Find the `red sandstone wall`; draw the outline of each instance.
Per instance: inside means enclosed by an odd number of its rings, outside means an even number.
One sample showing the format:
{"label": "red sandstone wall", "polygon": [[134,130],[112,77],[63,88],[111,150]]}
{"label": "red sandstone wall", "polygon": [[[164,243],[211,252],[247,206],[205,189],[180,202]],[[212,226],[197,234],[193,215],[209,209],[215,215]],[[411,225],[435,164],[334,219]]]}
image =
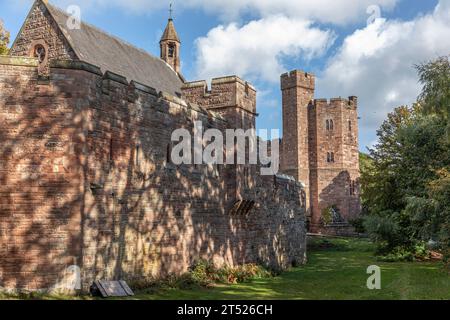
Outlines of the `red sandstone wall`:
{"label": "red sandstone wall", "polygon": [[[336,206],[346,221],[356,218],[360,214],[359,181],[358,122],[356,97],[350,97],[349,100],[339,98],[333,99],[329,102],[325,99],[312,100],[314,95],[314,76],[297,70],[281,75],[281,87],[283,95],[283,130],[281,168],[283,172],[294,177],[306,184],[308,214],[310,218],[310,230],[314,232],[322,231],[335,234],[341,232],[330,227],[323,229],[322,216],[323,210],[331,206]],[[326,130],[326,120],[332,120],[334,125],[332,130]],[[356,183],[356,189],[354,194],[350,194],[350,184],[352,180]],[[327,153],[334,153],[334,162],[327,162]],[[346,226],[342,231],[348,234],[350,229]]]}
{"label": "red sandstone wall", "polygon": [[[311,133],[315,144],[310,153],[310,157],[312,161],[311,173],[312,181],[312,190],[311,197],[313,214],[311,224],[315,232],[321,228],[321,218],[323,210],[331,206],[336,206],[343,218],[347,221],[355,218],[360,213],[359,202],[359,192],[350,195],[350,182],[359,180],[359,156],[357,134],[357,120],[356,101],[337,98],[329,102],[325,99],[315,100],[314,107],[310,109],[310,119]],[[334,152],[334,162],[327,162],[327,152]],[[333,120],[333,129],[326,130],[326,120]],[[352,121],[351,131],[349,130],[348,121]]]}
{"label": "red sandstone wall", "polygon": [[[198,258],[206,258],[218,264],[264,263],[277,268],[304,262],[305,249],[304,214],[300,186],[294,182],[272,177],[254,177],[243,182],[239,191],[241,198],[255,203],[250,211],[229,212],[227,205],[232,199],[227,189],[238,171],[234,167],[185,165],[177,166],[167,162],[167,148],[173,129],[183,127],[191,129],[195,120],[201,120],[205,125],[223,129],[229,124],[212,114],[189,106],[180,99],[156,94],[153,89],[134,83],[128,83],[118,75],[103,75],[93,66],[72,62],[53,63],[49,81],[38,80],[36,66],[24,66],[24,59],[20,66],[0,63],[0,107],[1,135],[0,212],[0,287],[33,289],[52,287],[60,280],[64,269],[73,264],[80,266],[85,289],[93,279],[138,278],[184,272]],[[260,173],[254,165],[250,174]]]}
{"label": "red sandstone wall", "polygon": [[19,35],[16,39],[10,53],[13,56],[21,56],[30,57],[32,54],[32,46],[39,40],[44,42],[48,48],[48,60],[59,59],[75,59],[76,55],[70,47],[65,38],[51,18],[49,13],[44,5],[36,2],[36,6],[34,6]]}
{"label": "red sandstone wall", "polygon": [[309,215],[310,201],[310,189],[309,138],[308,108],[314,96],[315,82],[315,77],[313,75],[296,70],[289,73],[283,74],[281,78],[282,99],[283,113],[283,154],[281,158],[281,168],[285,173],[294,177],[305,185],[306,194],[308,195],[306,204]]}
{"label": "red sandstone wall", "polygon": [[[82,205],[80,181],[82,154],[77,145],[80,141],[80,105],[82,93],[86,88],[80,77],[80,71],[73,71],[70,83],[57,78],[51,82],[38,80],[36,61],[19,58],[1,58],[0,69],[0,245],[0,286],[24,288],[42,288],[54,285],[63,269],[69,265],[79,263],[80,245],[80,212]],[[78,82],[77,87],[73,86],[73,82]]]}

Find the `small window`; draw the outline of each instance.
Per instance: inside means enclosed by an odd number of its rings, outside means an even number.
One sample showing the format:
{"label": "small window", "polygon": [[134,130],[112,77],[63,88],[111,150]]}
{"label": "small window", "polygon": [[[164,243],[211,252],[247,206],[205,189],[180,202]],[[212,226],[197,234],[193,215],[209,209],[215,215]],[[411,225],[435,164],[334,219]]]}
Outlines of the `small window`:
{"label": "small window", "polygon": [[352,131],[352,123],[349,119],[348,124],[348,130],[351,131]]}
{"label": "small window", "polygon": [[175,56],[175,45],[172,43],[171,42],[168,46],[168,55],[171,59],[172,58]]}
{"label": "small window", "polygon": [[46,57],[46,51],[45,47],[41,44],[37,44],[34,48],[34,54],[33,52],[34,57],[38,59],[39,63],[43,63],[45,61]]}
{"label": "small window", "polygon": [[356,193],[356,184],[354,180],[352,181],[350,181],[350,195],[355,195]]}
{"label": "small window", "polygon": [[135,165],[138,169],[140,162],[139,163],[140,156],[140,146],[138,145],[136,145],[135,154]]}
{"label": "small window", "polygon": [[171,163],[171,152],[172,146],[171,148],[171,144],[170,142],[167,146],[166,155],[166,162],[167,164]]}
{"label": "small window", "polygon": [[334,152],[328,152],[327,155],[327,162],[329,163],[333,163],[335,161],[334,158]]}
{"label": "small window", "polygon": [[334,123],[332,119],[328,119],[327,121],[326,119],[326,130],[329,131],[334,130]]}
{"label": "small window", "polygon": [[113,139],[111,136],[110,140],[109,151],[109,160],[112,161],[114,160],[113,147]]}

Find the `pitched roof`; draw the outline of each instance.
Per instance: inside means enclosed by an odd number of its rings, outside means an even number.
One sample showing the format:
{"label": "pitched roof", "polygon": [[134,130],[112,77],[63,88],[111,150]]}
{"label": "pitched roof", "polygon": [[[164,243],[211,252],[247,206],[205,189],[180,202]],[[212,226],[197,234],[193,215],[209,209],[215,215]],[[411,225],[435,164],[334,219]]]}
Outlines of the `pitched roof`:
{"label": "pitched roof", "polygon": [[53,6],[47,3],[46,6],[79,59],[97,66],[101,68],[102,72],[111,71],[127,78],[128,82],[132,80],[154,88],[158,91],[163,91],[177,96],[180,93],[183,82],[178,74],[164,61],[118,38],[85,23],[81,23],[81,28],[72,30],[67,28],[68,14]]}
{"label": "pitched roof", "polygon": [[172,19],[170,18],[167,25],[161,38],[161,41],[170,40],[180,42],[180,40],[177,33]]}

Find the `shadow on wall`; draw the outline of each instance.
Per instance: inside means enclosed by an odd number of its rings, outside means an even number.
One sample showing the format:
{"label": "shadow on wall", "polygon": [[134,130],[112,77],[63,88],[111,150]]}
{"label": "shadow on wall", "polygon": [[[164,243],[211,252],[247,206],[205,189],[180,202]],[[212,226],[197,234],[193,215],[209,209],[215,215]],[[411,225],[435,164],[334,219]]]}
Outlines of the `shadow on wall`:
{"label": "shadow on wall", "polygon": [[1,102],[0,157],[2,165],[0,175],[0,232],[1,240],[0,287],[34,289],[53,287],[68,266],[80,266],[84,289],[96,278],[130,279],[184,272],[198,258],[212,259],[216,264],[235,264],[258,262],[279,268],[295,263],[302,263],[304,258],[304,214],[298,190],[286,183],[279,186],[273,177],[268,181],[260,180],[258,188],[253,189],[250,200],[260,203],[245,215],[230,215],[226,209],[235,199],[225,199],[227,178],[234,166],[175,166],[166,160],[173,128],[192,128],[194,120],[200,120],[225,129],[226,124],[206,114],[172,103],[154,94],[137,90],[131,85],[109,80],[96,74],[78,70],[52,69],[51,81],[38,80],[35,67],[8,68],[7,76],[0,74]]}
{"label": "shadow on wall", "polygon": [[[353,188],[351,185],[352,181],[350,173],[347,171],[341,171],[337,176],[333,178],[330,184],[323,189],[319,196],[319,213],[321,213],[325,210],[331,207],[335,207],[345,223],[356,218],[360,211],[359,189],[359,178],[355,180]],[[327,201],[323,201],[322,199],[327,199]]]}

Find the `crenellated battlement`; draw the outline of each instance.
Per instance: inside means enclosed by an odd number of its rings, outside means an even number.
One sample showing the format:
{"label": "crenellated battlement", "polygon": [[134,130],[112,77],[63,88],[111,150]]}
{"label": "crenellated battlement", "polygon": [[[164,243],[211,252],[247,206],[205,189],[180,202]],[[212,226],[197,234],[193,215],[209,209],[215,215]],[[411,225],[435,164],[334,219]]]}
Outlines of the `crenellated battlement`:
{"label": "crenellated battlement", "polygon": [[294,70],[290,72],[281,75],[281,90],[285,90],[297,87],[299,87],[310,90],[315,90],[315,75],[310,73],[305,72],[300,70]]}
{"label": "crenellated battlement", "polygon": [[185,83],[182,89],[182,97],[187,100],[187,101],[209,109],[220,109],[230,107],[236,107],[254,114],[256,113],[256,89],[249,83],[236,76],[228,76],[226,77],[214,78],[211,83],[211,88],[209,89],[206,81],[203,80],[199,81]]}
{"label": "crenellated battlement", "polygon": [[329,108],[342,107],[346,107],[350,109],[356,109],[357,107],[357,97],[355,96],[349,96],[348,99],[340,97],[336,98],[329,98],[331,99],[322,98],[314,99],[313,104],[310,106],[317,109],[320,108]]}

